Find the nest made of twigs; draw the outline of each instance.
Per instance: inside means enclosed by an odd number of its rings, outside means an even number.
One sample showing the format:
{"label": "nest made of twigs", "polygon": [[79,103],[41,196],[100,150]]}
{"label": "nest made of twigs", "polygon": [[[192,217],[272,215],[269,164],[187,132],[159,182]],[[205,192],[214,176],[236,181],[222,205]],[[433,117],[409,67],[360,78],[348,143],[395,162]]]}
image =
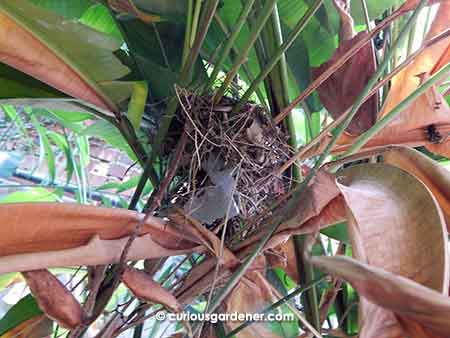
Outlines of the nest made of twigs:
{"label": "nest made of twigs", "polygon": [[[202,193],[202,189],[209,189],[213,186],[219,184],[213,176],[224,172],[229,174],[232,179],[227,176],[222,180],[228,179],[224,190],[232,189],[233,202],[238,213],[230,212],[207,225],[213,227],[224,223],[224,218],[231,223],[231,232],[238,231],[241,225],[247,220],[266,209],[279,197],[288,191],[292,182],[290,178],[276,176],[277,169],[281,167],[292,155],[292,150],[288,143],[288,135],[281,127],[274,125],[262,106],[251,103],[245,104],[241,110],[234,114],[233,109],[237,102],[233,99],[225,97],[218,104],[214,105],[212,96],[206,95],[200,95],[178,88],[177,93],[181,108],[178,114],[178,125],[185,125],[188,138],[183,159],[179,170],[185,178],[183,189],[177,192],[177,203],[184,205]],[[217,202],[211,208],[224,208]],[[211,162],[220,163],[212,168]]]}

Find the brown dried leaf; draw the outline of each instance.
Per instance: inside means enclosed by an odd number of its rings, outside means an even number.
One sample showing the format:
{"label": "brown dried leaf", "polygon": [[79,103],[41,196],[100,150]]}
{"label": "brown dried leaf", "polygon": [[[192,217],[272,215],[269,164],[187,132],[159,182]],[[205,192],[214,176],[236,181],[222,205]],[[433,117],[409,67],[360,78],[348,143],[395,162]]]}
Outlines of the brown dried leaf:
{"label": "brown dried leaf", "polygon": [[64,328],[73,329],[82,323],[84,315],[81,306],[75,298],[64,286],[60,281],[47,270],[36,270],[22,273],[31,291],[43,312],[50,318],[54,320]]}
{"label": "brown dried leaf", "polygon": [[[0,216],[4,221],[4,225],[0,230],[0,273],[31,270],[49,267],[62,266],[107,264],[117,262],[126,243],[138,223],[142,221],[143,215],[136,212],[120,209],[102,208],[72,204],[44,203],[30,203],[26,204],[12,204],[0,206]],[[155,217],[148,217],[142,227],[138,237],[133,243],[128,259],[138,259],[162,257],[189,252],[205,250],[201,245],[202,241],[189,233],[180,229],[177,225]]]}
{"label": "brown dried leaf", "polygon": [[[121,255],[130,237],[126,237],[115,240],[102,240],[95,236],[85,245],[73,248],[55,251],[48,251],[20,254],[0,257],[0,273],[17,272],[54,267],[75,266],[81,265],[92,266],[97,265],[112,264],[120,262]],[[139,260],[149,258],[164,257],[189,253],[194,251],[199,252],[205,251],[203,247],[198,246],[188,249],[169,249],[154,241],[151,235],[147,234],[136,238],[133,242],[127,255],[127,260]]]}
{"label": "brown dried leaf", "polygon": [[383,154],[385,163],[396,166],[408,172],[416,177],[426,185],[438,202],[444,214],[448,228],[450,221],[450,172],[437,162],[425,155],[415,149],[402,146],[397,146],[389,150]]}
{"label": "brown dried leaf", "polygon": [[[450,107],[434,85],[424,94],[419,97],[395,118],[390,124],[371,139],[364,147],[369,148],[391,144],[401,144],[415,147],[425,145],[429,150],[450,157],[450,145],[446,136],[450,131]],[[382,110],[377,116],[377,120],[381,119],[420,86],[424,80],[450,61],[450,36],[428,47],[421,53],[407,66],[392,79],[391,87]],[[450,14],[450,1],[441,1],[435,18],[427,35],[427,41],[450,28],[450,22],[448,18]],[[334,152],[339,153],[347,150],[350,144],[354,142],[355,136],[343,135],[338,142],[339,146],[335,147]]]}
{"label": "brown dried leaf", "polygon": [[[382,269],[364,264],[348,257],[336,256],[334,257],[311,257],[309,261],[317,267],[349,281],[361,295],[379,309],[393,313],[400,326],[402,331],[392,326],[376,332],[372,337],[401,338],[407,336],[411,338],[439,338],[450,337],[450,299],[441,293],[426,287],[405,277],[393,274]],[[380,313],[373,312],[372,316],[367,319],[367,325],[374,325],[373,319]],[[369,337],[360,333],[359,338]]]}
{"label": "brown dried leaf", "polygon": [[[344,113],[351,107],[366,85],[369,80],[375,72],[376,66],[372,44],[368,43],[358,53],[351,58],[338,70],[323,83],[318,89],[319,98],[324,106],[330,113],[335,120]],[[374,95],[365,103],[360,108],[348,127],[346,131],[353,135],[357,135],[367,130],[375,123],[377,114],[377,104],[378,96]],[[368,32],[361,32],[349,40],[341,41],[338,48],[330,59],[319,67],[312,70],[313,79],[317,78],[331,66],[355,44],[366,36]]]}
{"label": "brown dried leaf", "polygon": [[[87,244],[96,234],[101,240],[110,240],[123,238],[131,234],[135,227],[142,219],[143,215],[136,212],[120,209],[104,208],[66,203],[19,203],[17,204],[6,204],[0,206],[0,216],[4,221],[5,226],[0,228],[0,256],[13,255],[13,254],[60,250],[72,248]],[[182,234],[170,224],[161,219],[154,217],[149,217],[143,226],[140,235],[149,233],[155,241],[168,248],[175,249],[192,246],[193,238],[188,238],[187,234]]]}
{"label": "brown dried leaf", "polygon": [[169,216],[172,221],[179,227],[180,231],[188,232],[193,238],[195,238],[206,248],[217,258],[221,258],[219,264],[224,265],[228,267],[232,267],[239,263],[234,255],[229,249],[224,247],[221,254],[221,240],[212,232],[195,219],[191,217],[179,209],[178,212],[173,214]]}
{"label": "brown dried leaf", "polygon": [[[347,203],[349,215],[349,236],[352,243],[354,256],[374,268],[381,268],[388,272],[411,279],[424,286],[442,293],[448,290],[448,272],[447,235],[441,209],[426,186],[413,176],[398,168],[384,164],[365,164],[348,168],[338,173],[339,187]],[[360,310],[362,323],[360,338],[392,338],[398,335],[402,327],[390,311],[376,306],[362,299]],[[405,309],[409,306],[409,299],[398,299],[397,302],[403,302]]]}
{"label": "brown dried leaf", "polygon": [[[267,306],[276,301],[270,286],[267,281],[260,272],[252,272],[245,275],[229,295],[224,302],[224,312],[229,313],[259,313]],[[237,335],[238,338],[251,338],[255,337],[270,338],[278,337],[278,335],[273,332],[262,322],[257,322],[239,332]],[[227,322],[226,324],[231,330],[242,324],[242,322]]]}
{"label": "brown dried leaf", "polygon": [[170,292],[154,281],[149,275],[144,272],[128,266],[121,277],[122,282],[128,287],[137,298],[148,302],[160,304],[174,312],[179,312],[182,308],[176,298]]}
{"label": "brown dried leaf", "polygon": [[[270,239],[265,248],[266,258],[271,249],[278,253],[279,257],[278,266],[283,267],[286,273],[295,281],[299,283],[300,281],[299,277],[297,259],[292,238],[293,235],[308,234],[312,234],[331,225],[339,223],[347,219],[345,204],[344,198],[340,195],[334,199],[323,209],[319,215],[314,217],[302,224],[300,224],[296,227],[292,226],[286,227],[280,226],[280,230]],[[270,265],[277,265],[274,261],[269,260]],[[284,257],[284,261],[280,260]]]}

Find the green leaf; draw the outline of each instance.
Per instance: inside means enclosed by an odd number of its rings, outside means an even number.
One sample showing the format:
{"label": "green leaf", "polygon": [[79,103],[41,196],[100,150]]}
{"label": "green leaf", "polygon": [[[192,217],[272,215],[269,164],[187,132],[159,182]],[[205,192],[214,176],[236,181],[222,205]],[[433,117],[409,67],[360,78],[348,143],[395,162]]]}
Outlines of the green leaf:
{"label": "green leaf", "polygon": [[[369,18],[372,20],[379,17],[387,10],[395,6],[397,6],[403,2],[402,0],[387,0],[367,1],[366,2],[368,9]],[[364,11],[363,10],[361,1],[351,1],[351,14],[354,19],[356,25],[365,25]]]}
{"label": "green leaf", "polygon": [[153,14],[158,14],[164,16],[173,16],[174,19],[179,19],[184,16],[187,10],[187,0],[154,0],[150,1],[144,0],[134,0],[135,5],[140,9],[144,10],[146,12]]}
{"label": "green leaf", "polygon": [[80,22],[96,30],[107,34],[113,37],[122,42],[123,42],[123,38],[121,33],[114,19],[111,15],[109,11],[104,5],[100,4],[95,4],[87,9],[80,18]]}
{"label": "green leaf", "polygon": [[[136,187],[140,179],[140,175],[137,175],[124,182],[110,182],[102,185],[96,188],[96,190],[100,191],[105,190],[116,189],[117,194],[118,193],[126,191]],[[143,190],[142,196],[145,196],[150,193],[153,187],[149,181],[148,180]]]}
{"label": "green leaf", "polygon": [[69,123],[73,123],[82,122],[94,118],[91,114],[83,112],[73,111],[51,110],[49,110],[49,113],[53,115],[60,121],[68,122]]}
{"label": "green leaf", "polygon": [[79,123],[75,122],[71,122],[70,119],[66,119],[63,114],[57,113],[53,110],[41,109],[37,108],[39,109],[34,109],[32,110],[32,114],[36,117],[45,117],[50,119],[59,123],[64,127],[69,129],[77,134],[81,133],[83,129],[83,125]]}
{"label": "green leaf", "polygon": [[40,7],[58,14],[68,19],[78,19],[94,2],[94,0],[72,0],[68,1],[58,0],[29,0],[34,4]]}
{"label": "green leaf", "polygon": [[331,226],[321,230],[321,233],[329,237],[345,243],[349,243],[349,239],[347,231],[347,224],[346,222],[342,222]]}
{"label": "green leaf", "polygon": [[44,83],[5,64],[0,63],[0,85],[1,83],[0,99],[11,98],[50,98],[65,97],[66,95],[60,92]]}
{"label": "green leaf", "polygon": [[6,314],[0,321],[0,336],[4,334],[19,325],[25,321],[43,314],[42,310],[39,307],[35,299],[32,295],[27,295],[27,296],[18,301]]}
{"label": "green leaf", "polygon": [[130,158],[135,161],[137,160],[136,156],[122,135],[117,128],[108,122],[103,120],[101,120],[96,122],[84,129],[81,133],[81,135],[89,136],[93,136],[99,138],[103,140],[114,147],[123,151],[127,153]]}
{"label": "green leaf", "polygon": [[41,187],[36,187],[25,191],[19,191],[11,193],[0,199],[0,204],[16,203],[31,202],[59,202],[61,196],[57,194],[57,191],[53,192]]}
{"label": "green leaf", "polygon": [[71,150],[67,138],[53,131],[48,131],[47,134],[49,138],[53,141],[53,143],[57,145],[65,155],[66,159],[66,170],[67,174],[66,183],[70,182],[74,171],[74,167]]}
{"label": "green leaf", "polygon": [[35,128],[39,136],[41,149],[47,161],[47,165],[49,173],[49,177],[50,183],[54,182],[56,175],[55,157],[49,140],[47,134],[46,128],[44,128],[33,114],[31,114],[30,117],[31,122]]}

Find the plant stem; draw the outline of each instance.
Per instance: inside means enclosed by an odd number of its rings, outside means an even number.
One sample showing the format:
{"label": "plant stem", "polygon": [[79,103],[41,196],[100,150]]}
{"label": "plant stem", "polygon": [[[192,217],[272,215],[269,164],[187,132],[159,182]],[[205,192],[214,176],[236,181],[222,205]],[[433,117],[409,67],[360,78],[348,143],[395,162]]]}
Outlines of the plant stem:
{"label": "plant stem", "polygon": [[366,23],[367,31],[369,31],[371,30],[370,23],[370,19],[367,5],[366,0],[361,0],[361,3],[364,15],[365,23]]}
{"label": "plant stem", "polygon": [[[225,23],[222,20],[219,15],[218,16],[216,12],[215,18],[217,23],[222,31],[225,35],[230,35],[229,30]],[[255,79],[253,79],[253,75],[250,70],[247,63],[242,63],[243,71],[248,80],[248,82],[251,82]],[[260,88],[256,88],[256,94],[261,104],[265,105],[265,98]],[[231,49],[230,57],[232,61],[237,58],[235,56],[240,54],[239,50],[234,46],[232,46],[232,51]]]}
{"label": "plant stem", "polygon": [[238,72],[240,67],[246,60],[250,52],[250,51],[261,32],[265,24],[269,18],[277,1],[278,0],[268,0],[265,5],[257,19],[255,25],[250,33],[250,37],[241,53],[238,57],[238,60],[234,63],[232,67],[228,73],[222,85],[217,92],[214,97],[214,103],[217,104],[222,98],[226,90]]}
{"label": "plant stem", "polygon": [[195,4],[194,14],[192,22],[192,25],[190,33],[190,41],[189,45],[191,48],[194,44],[196,35],[197,35],[197,29],[200,17],[200,13],[202,5],[203,0],[196,0],[196,6]]}
{"label": "plant stem", "polygon": [[[288,68],[284,51],[279,58],[278,67],[278,71],[274,73],[279,79],[279,88],[275,88],[275,96],[278,102],[278,106],[285,108],[289,103],[289,89]],[[274,37],[275,51],[278,51],[283,45],[283,39],[281,27],[281,21],[280,19],[277,5],[275,5],[272,15],[272,23],[273,33]],[[294,136],[293,140],[295,143],[295,133],[291,135]],[[273,56],[272,50],[269,55]]]}
{"label": "plant stem", "polygon": [[314,4],[310,7],[303,17],[300,20],[289,35],[286,41],[280,47],[276,53],[271,59],[263,70],[253,82],[244,94],[238,103],[234,108],[234,112],[239,111],[242,107],[248,100],[255,90],[259,85],[266,77],[284,54],[303,30],[306,26],[310,20],[322,4],[323,0],[316,0]]}
{"label": "plant stem", "polygon": [[187,58],[189,54],[190,47],[191,47],[190,43],[192,27],[193,15],[193,1],[195,0],[188,0],[188,7],[187,11],[186,20],[185,33],[183,50],[182,57],[182,65],[186,64]]}
{"label": "plant stem", "polygon": [[217,76],[222,68],[224,62],[228,56],[233,47],[236,40],[240,33],[242,28],[247,21],[248,16],[251,10],[255,0],[247,0],[246,4],[242,10],[241,14],[232,31],[221,53],[219,58],[215,64],[214,69],[206,86],[205,85],[205,90],[208,90],[213,84],[217,77]]}
{"label": "plant stem", "polygon": [[[297,235],[293,237],[294,243],[295,254],[297,263],[297,267],[300,278],[301,281],[305,280],[306,284],[312,283],[310,282],[314,280],[314,267],[310,263],[305,260],[303,254],[305,245],[306,235]],[[311,323],[316,330],[320,330],[321,325],[320,318],[318,299],[318,294],[317,289],[313,284],[305,294],[305,300],[303,303],[305,307],[305,312],[307,320]]]}

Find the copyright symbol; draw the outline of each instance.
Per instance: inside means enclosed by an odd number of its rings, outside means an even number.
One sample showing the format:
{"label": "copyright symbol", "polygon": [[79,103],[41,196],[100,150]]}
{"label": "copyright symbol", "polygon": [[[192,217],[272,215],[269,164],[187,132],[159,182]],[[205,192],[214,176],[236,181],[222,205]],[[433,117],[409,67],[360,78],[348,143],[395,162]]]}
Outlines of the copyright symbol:
{"label": "copyright symbol", "polygon": [[166,315],[164,311],[160,311],[156,313],[156,320],[159,321],[164,321],[166,317]]}

